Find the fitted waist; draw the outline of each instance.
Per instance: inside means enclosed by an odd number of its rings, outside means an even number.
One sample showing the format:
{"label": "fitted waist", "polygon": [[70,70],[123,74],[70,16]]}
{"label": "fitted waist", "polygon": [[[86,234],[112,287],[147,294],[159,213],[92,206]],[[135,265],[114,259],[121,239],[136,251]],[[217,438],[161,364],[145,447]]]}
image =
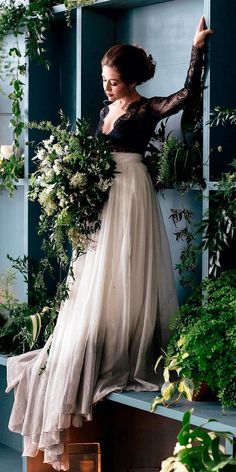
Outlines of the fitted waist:
{"label": "fitted waist", "polygon": [[143,157],[142,154],[138,153],[130,152],[111,152],[112,155],[117,164],[136,162],[141,162],[143,161]]}

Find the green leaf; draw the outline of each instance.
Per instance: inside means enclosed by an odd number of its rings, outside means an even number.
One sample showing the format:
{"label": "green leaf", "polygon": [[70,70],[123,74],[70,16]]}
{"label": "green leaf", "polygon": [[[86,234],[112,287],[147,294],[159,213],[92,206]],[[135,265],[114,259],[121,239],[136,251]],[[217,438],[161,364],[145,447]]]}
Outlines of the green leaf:
{"label": "green leaf", "polygon": [[169,370],[167,366],[164,370],[163,374],[164,380],[165,382],[169,382],[170,377],[169,372]]}
{"label": "green leaf", "polygon": [[156,396],[152,402],[151,403],[150,409],[152,413],[153,412],[154,412],[156,408],[159,404],[163,404],[164,400],[163,397]]}
{"label": "green leaf", "polygon": [[164,400],[167,401],[173,396],[175,390],[174,383],[167,381],[162,385],[161,392],[161,394]]}
{"label": "green leaf", "polygon": [[216,465],[214,461],[211,457],[207,446],[205,446],[203,447],[202,456],[202,461],[208,471],[210,468],[210,470]]}
{"label": "green leaf", "polygon": [[31,350],[37,340],[41,330],[41,315],[37,313],[33,315],[30,315],[26,320],[26,326],[31,336],[32,340],[30,347]]}
{"label": "green leaf", "polygon": [[9,53],[10,56],[15,57],[21,57],[21,53],[19,49],[14,47],[12,48],[10,48]]}
{"label": "green leaf", "polygon": [[221,438],[217,437],[213,439],[212,438],[211,447],[212,455],[215,462],[218,463],[220,462],[220,451],[219,449],[220,439]]}
{"label": "green leaf", "polygon": [[163,359],[163,355],[160,355],[156,362],[155,366],[154,367],[154,371],[157,372],[157,369],[161,360]]}
{"label": "green leaf", "polygon": [[185,378],[181,380],[178,386],[178,391],[185,394],[187,399],[190,401],[192,401],[194,386],[194,385],[191,379]]}
{"label": "green leaf", "polygon": [[202,442],[202,443],[208,447],[212,446],[211,445],[211,441],[212,441],[210,437],[207,433],[206,431],[205,431],[200,427],[196,428],[190,433],[191,440],[192,438],[193,442],[194,440],[198,440]]}
{"label": "green leaf", "polygon": [[191,409],[184,413],[182,423],[182,427],[177,437],[180,444],[181,445],[188,445],[190,426],[190,420],[193,409]]}

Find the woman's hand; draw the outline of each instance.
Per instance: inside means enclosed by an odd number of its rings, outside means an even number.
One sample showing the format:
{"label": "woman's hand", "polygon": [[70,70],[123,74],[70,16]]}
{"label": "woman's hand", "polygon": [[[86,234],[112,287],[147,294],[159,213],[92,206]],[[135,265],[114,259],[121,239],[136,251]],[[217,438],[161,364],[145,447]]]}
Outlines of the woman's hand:
{"label": "woman's hand", "polygon": [[204,45],[205,40],[206,36],[213,33],[213,30],[211,29],[206,29],[205,19],[203,15],[200,20],[195,34],[193,43],[196,48],[202,48]]}

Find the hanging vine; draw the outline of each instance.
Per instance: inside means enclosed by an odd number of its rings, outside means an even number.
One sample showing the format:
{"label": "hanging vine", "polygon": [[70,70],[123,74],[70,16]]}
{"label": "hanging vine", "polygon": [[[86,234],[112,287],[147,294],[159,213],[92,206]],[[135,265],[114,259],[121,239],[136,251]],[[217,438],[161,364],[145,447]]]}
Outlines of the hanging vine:
{"label": "hanging vine", "polygon": [[[44,65],[49,70],[50,64],[45,55],[46,33],[50,28],[53,17],[53,12],[52,8],[57,2],[53,0],[38,0],[30,1],[28,4],[14,0],[0,3],[0,81],[5,76],[9,81],[11,90],[8,96],[11,102],[11,112],[12,116],[10,122],[13,133],[13,147],[12,154],[8,160],[4,159],[0,154],[0,175],[1,181],[0,188],[7,188],[11,196],[15,186],[14,182],[23,175],[23,156],[21,156],[19,139],[24,127],[24,121],[22,117],[22,104],[24,96],[24,83],[27,67],[27,60],[36,60]],[[92,4],[94,0],[65,0],[65,5],[68,12],[74,7]],[[25,36],[24,47],[22,47],[19,40],[24,33]],[[13,39],[13,43],[9,48],[9,34]]]}

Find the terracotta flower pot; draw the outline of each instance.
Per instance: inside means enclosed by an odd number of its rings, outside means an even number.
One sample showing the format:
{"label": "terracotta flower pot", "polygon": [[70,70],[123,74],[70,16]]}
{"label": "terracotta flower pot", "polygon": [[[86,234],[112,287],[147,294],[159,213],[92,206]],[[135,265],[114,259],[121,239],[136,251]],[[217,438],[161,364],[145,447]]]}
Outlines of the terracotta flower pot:
{"label": "terracotta flower pot", "polygon": [[210,388],[206,382],[202,382],[200,386],[200,388],[197,392],[193,394],[193,401],[216,401],[216,399],[217,399],[215,394]]}

